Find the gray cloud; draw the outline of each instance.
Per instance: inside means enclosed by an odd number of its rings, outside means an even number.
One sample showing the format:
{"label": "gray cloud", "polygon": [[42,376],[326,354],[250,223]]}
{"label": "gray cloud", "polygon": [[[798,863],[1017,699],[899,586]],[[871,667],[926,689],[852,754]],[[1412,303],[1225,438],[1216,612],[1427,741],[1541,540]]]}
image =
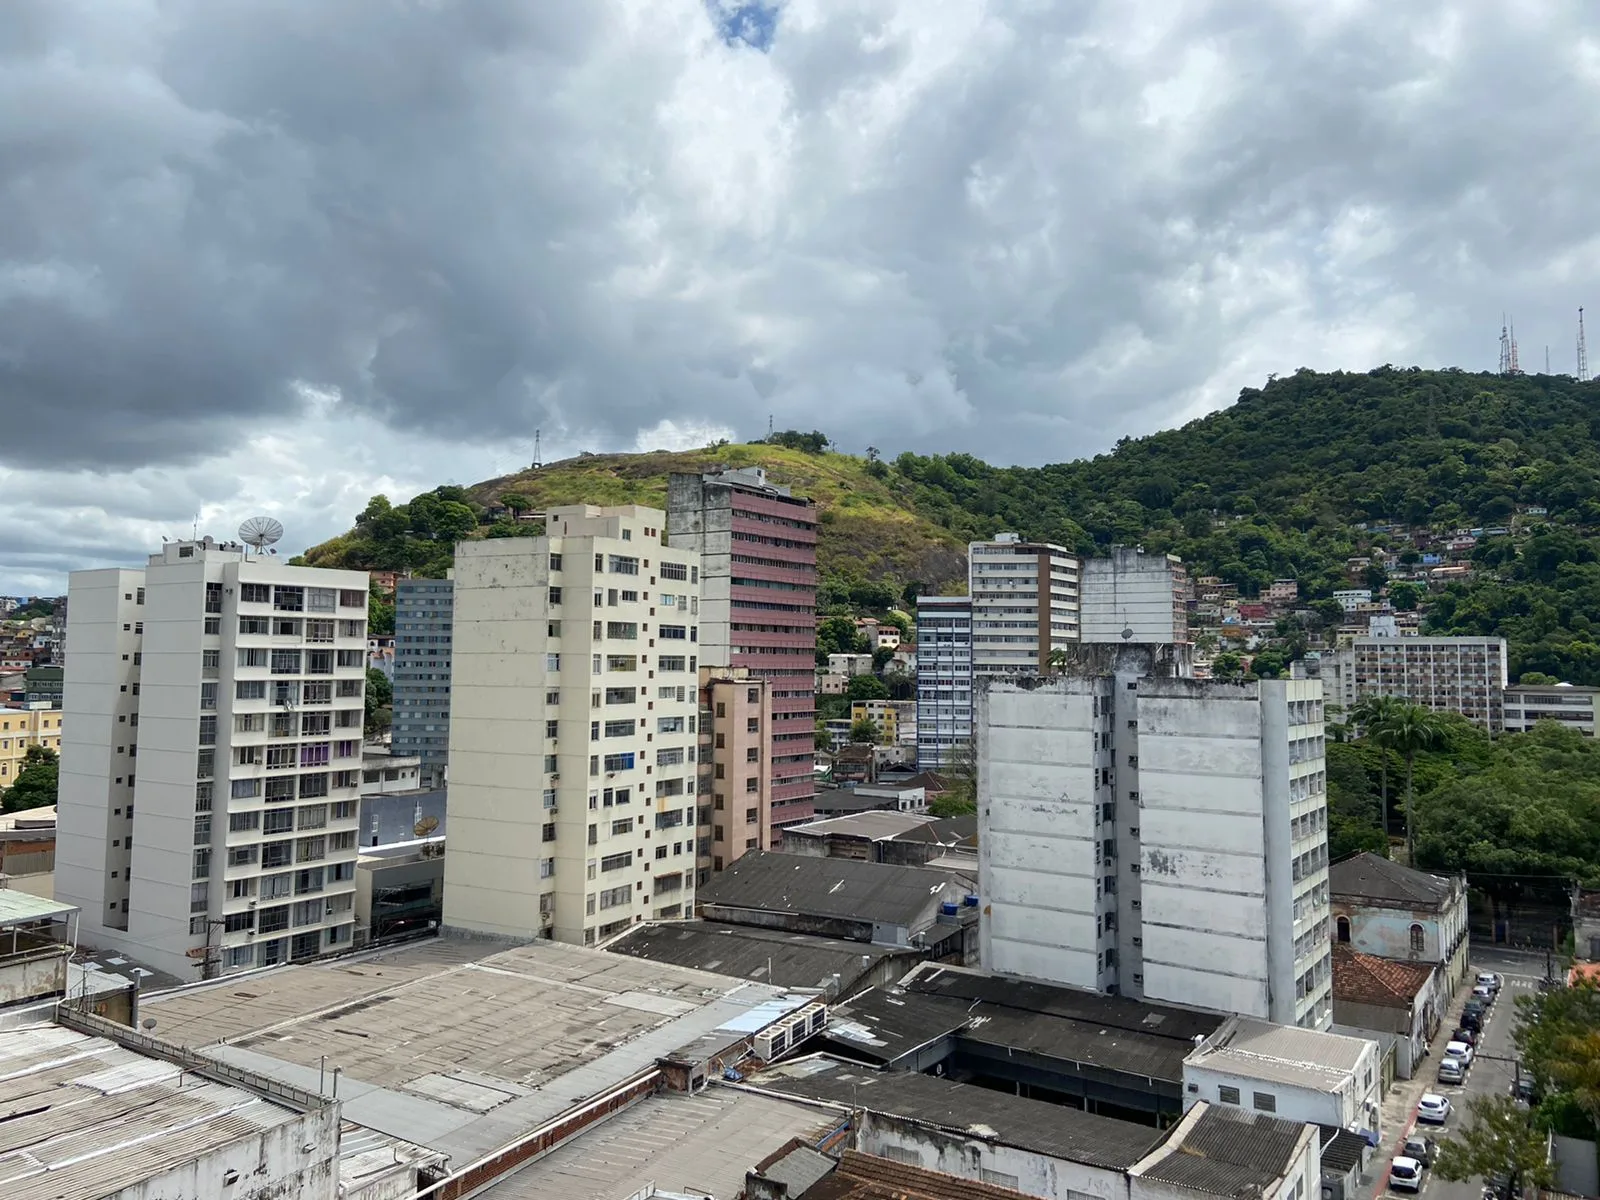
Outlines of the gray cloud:
{"label": "gray cloud", "polygon": [[[18,566],[43,537],[65,565],[97,556],[96,538],[68,537],[72,473],[184,468],[160,487],[139,475],[138,502],[171,524],[208,497],[220,510],[273,499],[240,447],[264,436],[288,437],[310,472],[280,504],[320,535],[344,520],[325,507],[385,481],[423,484],[443,461],[470,471],[542,426],[549,444],[624,448],[661,424],[754,434],[766,424],[821,426],[846,445],[972,450],[1004,463],[1068,458],[1218,406],[1271,371],[1403,363],[1492,366],[1500,310],[1516,312],[1526,361],[1571,369],[1573,311],[1589,281],[1600,46],[1582,0],[1545,0],[1498,10],[1464,2],[1115,0],[1092,4],[679,0],[651,5],[397,2],[18,0],[0,6],[0,407],[28,415],[0,435],[0,465],[25,471],[37,511],[26,539],[0,522],[0,566],[31,580],[52,566]],[[378,460],[333,436],[385,446]],[[339,398],[319,411],[306,388]]]}

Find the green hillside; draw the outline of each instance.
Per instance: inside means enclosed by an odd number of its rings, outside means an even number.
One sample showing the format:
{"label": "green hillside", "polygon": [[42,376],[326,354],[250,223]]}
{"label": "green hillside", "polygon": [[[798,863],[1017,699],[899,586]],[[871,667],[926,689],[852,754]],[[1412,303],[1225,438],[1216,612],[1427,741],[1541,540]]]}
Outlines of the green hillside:
{"label": "green hillside", "polygon": [[[1006,529],[1071,545],[1088,554],[1117,542],[1179,553],[1197,572],[1219,574],[1250,596],[1275,577],[1295,577],[1313,602],[1347,583],[1344,560],[1374,547],[1407,547],[1427,530],[1515,525],[1517,536],[1484,538],[1473,552],[1474,580],[1433,593],[1426,602],[1428,626],[1442,632],[1504,634],[1513,644],[1513,671],[1539,671],[1576,682],[1600,684],[1600,384],[1546,376],[1516,377],[1385,367],[1366,373],[1297,373],[1242,392],[1237,404],[1178,429],[1120,442],[1109,455],[1039,468],[995,467],[964,453],[874,461],[800,448],[808,439],[789,436],[790,445],[722,445],[695,452],[584,456],[467,488],[440,488],[398,508],[374,501],[350,533],[308,551],[311,563],[441,573],[457,536],[498,536],[528,529],[487,516],[503,494],[523,494],[534,510],[556,503],[663,502],[670,471],[763,464],[775,480],[816,498],[821,509],[824,607],[880,608],[914,585],[941,587],[964,579],[964,542]],[[1406,529],[1370,534],[1361,524],[1404,525]],[[1529,505],[1549,510],[1530,518]]]}

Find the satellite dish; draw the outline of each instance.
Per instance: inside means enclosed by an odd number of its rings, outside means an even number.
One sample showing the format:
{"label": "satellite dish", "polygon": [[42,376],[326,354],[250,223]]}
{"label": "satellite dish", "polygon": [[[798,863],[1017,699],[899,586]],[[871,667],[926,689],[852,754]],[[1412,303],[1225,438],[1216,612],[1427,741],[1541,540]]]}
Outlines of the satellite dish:
{"label": "satellite dish", "polygon": [[436,816],[428,815],[416,821],[414,825],[414,835],[418,838],[427,838],[437,829],[440,823]]}
{"label": "satellite dish", "polygon": [[273,518],[265,516],[256,516],[244,520],[239,529],[239,538],[260,553],[281,539],[285,530],[280,522]]}

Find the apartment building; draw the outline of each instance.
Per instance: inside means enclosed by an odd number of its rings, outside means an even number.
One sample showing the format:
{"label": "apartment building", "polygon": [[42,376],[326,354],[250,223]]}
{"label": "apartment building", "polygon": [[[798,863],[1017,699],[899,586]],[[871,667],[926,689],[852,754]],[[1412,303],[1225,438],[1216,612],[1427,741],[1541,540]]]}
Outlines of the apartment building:
{"label": "apartment building", "polygon": [[443,787],[448,763],[453,605],[453,583],[447,579],[401,579],[395,589],[395,633],[391,746],[396,754],[417,755],[422,762],[421,787]]}
{"label": "apartment building", "polygon": [[772,849],[771,779],[762,760],[770,745],[772,682],[744,668],[700,668],[699,754],[700,854],[701,882],[724,869],[748,851]]}
{"label": "apartment building", "polygon": [[207,538],[165,545],[142,569],[76,571],[71,577],[55,889],[57,898],[81,907],[84,940],[122,950],[168,973],[187,979],[317,956],[352,944],[366,654],[367,576],[360,572],[295,567]]}
{"label": "apartment building", "polygon": [[916,634],[918,651],[917,674],[917,765],[921,771],[948,770],[966,751],[972,736],[972,607],[968,597],[920,596],[917,601]]}
{"label": "apartment building", "polygon": [[1187,609],[1190,580],[1181,559],[1174,555],[1148,554],[1132,547],[1113,547],[1108,556],[1086,559],[1081,563],[1080,636],[1084,644],[1187,644],[1189,640]]}
{"label": "apartment building", "polygon": [[1497,733],[1505,729],[1505,691],[1507,684],[1507,644],[1504,638],[1472,637],[1367,636],[1354,638],[1351,644],[1324,661],[1323,672],[1329,684],[1329,702],[1339,702],[1346,711],[1369,696],[1389,695],[1439,711],[1458,713]]}
{"label": "apartment building", "polygon": [[899,746],[915,750],[918,744],[917,719],[917,702],[883,699],[852,702],[850,719],[852,723],[867,720],[874,724],[878,732],[878,745]]}
{"label": "apartment building", "polygon": [[1080,640],[1080,560],[1066,548],[1052,544],[1025,542],[1016,534],[1002,533],[994,541],[969,543],[968,592],[971,605],[971,654],[974,677],[981,678],[1012,674],[1038,674],[1048,672],[1053,649]]}
{"label": "apartment building", "polygon": [[1504,694],[1504,730],[1508,733],[1530,732],[1540,720],[1554,721],[1566,728],[1574,729],[1586,737],[1593,738],[1600,723],[1600,688],[1564,684],[1538,685],[1519,684],[1508,686]]}
{"label": "apartment building", "polygon": [[668,919],[692,913],[696,875],[700,577],[697,554],[663,545],[664,512],[639,506],[569,506],[547,511],[545,536],[464,542],[457,549],[454,575],[448,833],[445,858],[444,925],[481,934],[593,944],[643,919]]}
{"label": "apartment building", "polygon": [[986,915],[980,938],[983,966],[999,972],[1326,1030],[1332,1021],[1323,706],[1317,680],[1226,684],[1162,675],[1149,648],[1129,647],[1101,672],[1045,679],[986,680],[978,694],[979,870]]}
{"label": "apartment building", "polygon": [[675,474],[669,480],[668,545],[696,556],[701,568],[702,661],[714,667],[742,667],[771,682],[771,746],[767,756],[773,827],[804,822],[813,817],[814,779],[817,513],[814,504],[767,480],[764,470],[754,468],[701,475]]}
{"label": "apartment building", "polygon": [[9,788],[23,768],[27,752],[33,746],[60,752],[63,713],[46,700],[14,705],[0,705],[0,794]]}

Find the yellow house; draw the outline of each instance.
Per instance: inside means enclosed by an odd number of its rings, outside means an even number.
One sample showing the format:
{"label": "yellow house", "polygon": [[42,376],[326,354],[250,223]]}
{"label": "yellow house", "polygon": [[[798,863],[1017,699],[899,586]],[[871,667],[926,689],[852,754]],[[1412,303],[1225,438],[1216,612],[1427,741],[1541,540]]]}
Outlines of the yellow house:
{"label": "yellow house", "polygon": [[0,706],[0,793],[10,787],[21,770],[27,749],[34,745],[40,745],[60,753],[62,710],[43,707],[20,707]]}
{"label": "yellow house", "polygon": [[876,725],[879,735],[878,744],[888,746],[900,744],[903,733],[911,745],[915,745],[915,701],[878,700],[852,701],[851,714],[851,723],[869,719]]}

